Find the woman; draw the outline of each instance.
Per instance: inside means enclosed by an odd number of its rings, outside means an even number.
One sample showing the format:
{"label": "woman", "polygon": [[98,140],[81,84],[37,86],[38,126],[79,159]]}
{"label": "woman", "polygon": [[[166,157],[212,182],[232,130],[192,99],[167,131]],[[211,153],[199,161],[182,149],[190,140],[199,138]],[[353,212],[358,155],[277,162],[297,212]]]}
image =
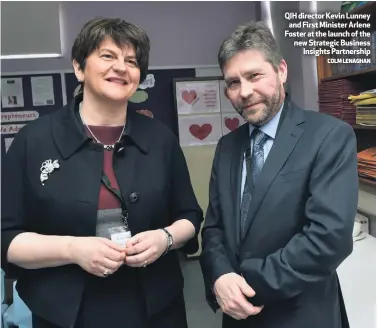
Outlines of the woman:
{"label": "woman", "polygon": [[87,328],[120,327],[147,328],[173,328],[187,327],[183,294],[183,280],[176,249],[193,252],[197,249],[197,236],[203,216],[193,192],[185,160],[176,138],[165,125],[144,115],[127,111],[127,102],[145,78],[148,66],[149,40],[144,31],[129,23],[116,19],[95,19],[85,25],[75,41],[72,50],[72,57],[75,73],[84,88],[71,104],[51,115],[43,117],[25,126],[19,133],[9,149],[3,166],[2,217],[2,237],[3,267],[8,275],[16,277],[19,294],[33,313],[33,328]]}

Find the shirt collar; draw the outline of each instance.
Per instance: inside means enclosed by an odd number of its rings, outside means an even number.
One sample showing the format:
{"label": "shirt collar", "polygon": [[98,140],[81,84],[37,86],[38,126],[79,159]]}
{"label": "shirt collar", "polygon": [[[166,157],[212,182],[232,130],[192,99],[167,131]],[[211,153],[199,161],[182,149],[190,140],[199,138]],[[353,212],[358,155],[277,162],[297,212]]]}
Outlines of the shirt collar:
{"label": "shirt collar", "polygon": [[[280,108],[280,109],[271,120],[261,127],[258,129],[260,130],[266,134],[269,138],[275,139],[282,111],[282,110],[284,106],[284,102],[283,102]],[[250,135],[251,137],[251,134],[255,128],[252,124],[249,124],[249,129]]]}
{"label": "shirt collar", "polygon": [[[53,129],[54,138],[61,153],[64,158],[68,158],[82,147],[84,143],[88,142],[91,138],[87,136],[82,122],[79,115],[79,104],[82,100],[82,95],[80,94],[73,99],[66,107],[59,111],[58,115],[54,116]],[[127,115],[127,122],[121,139],[122,143],[128,137],[142,152],[147,153],[148,151],[148,142],[147,135],[143,130],[143,119],[140,114],[128,110]]]}

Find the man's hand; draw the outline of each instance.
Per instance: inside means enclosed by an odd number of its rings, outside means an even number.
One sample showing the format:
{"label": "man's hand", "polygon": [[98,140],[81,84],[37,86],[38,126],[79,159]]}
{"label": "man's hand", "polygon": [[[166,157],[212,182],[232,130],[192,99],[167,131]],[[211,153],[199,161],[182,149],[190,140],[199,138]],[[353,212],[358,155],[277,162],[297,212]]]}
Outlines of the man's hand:
{"label": "man's hand", "polygon": [[223,312],[237,320],[245,319],[249,316],[258,314],[263,308],[263,306],[259,307],[253,306],[245,297],[252,297],[255,295],[255,291],[249,286],[243,277],[235,273],[229,273],[221,276],[217,279],[214,285],[214,291],[217,301]]}

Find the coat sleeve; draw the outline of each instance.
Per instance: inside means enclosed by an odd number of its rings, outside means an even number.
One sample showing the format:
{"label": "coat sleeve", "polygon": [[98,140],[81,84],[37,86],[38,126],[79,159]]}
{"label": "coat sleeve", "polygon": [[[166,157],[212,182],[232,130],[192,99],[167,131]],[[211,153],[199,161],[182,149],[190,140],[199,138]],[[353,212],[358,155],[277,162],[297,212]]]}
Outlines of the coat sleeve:
{"label": "coat sleeve", "polygon": [[25,232],[24,227],[25,210],[26,166],[27,162],[26,155],[26,148],[25,127],[16,136],[3,159],[2,167],[1,200],[1,261],[2,267],[7,277],[18,278],[23,269],[8,262],[7,257],[8,249],[13,239],[20,233]]}
{"label": "coat sleeve", "polygon": [[309,195],[305,205],[305,215],[306,223],[303,229],[291,239],[285,247],[264,258],[253,258],[245,260],[241,263],[240,269],[246,280],[257,294],[254,298],[255,304],[267,304],[274,301],[292,298],[301,294],[307,288],[315,288],[315,284],[326,278],[335,272],[337,268],[347,257],[352,252],[353,246],[352,231],[357,210],[358,194],[358,184],[356,138],[352,129],[348,124],[340,123],[331,129],[324,138],[319,150],[312,170],[308,187]]}
{"label": "coat sleeve", "polygon": [[221,153],[221,138],[216,148],[210,180],[209,195],[209,203],[204,225],[202,231],[202,251],[200,261],[202,271],[205,284],[206,294],[208,303],[214,311],[219,308],[213,290],[213,286],[216,280],[221,276],[228,273],[236,272],[232,266],[227,256],[227,252],[224,245],[224,233],[223,218],[220,207],[218,180],[219,165]]}
{"label": "coat sleeve", "polygon": [[181,219],[187,219],[195,226],[195,236],[186,243],[180,250],[186,254],[194,254],[199,250],[198,236],[203,220],[203,212],[198,203],[191,182],[188,167],[183,152],[175,137],[172,146],[170,171],[171,176],[170,189],[171,216],[174,222]]}

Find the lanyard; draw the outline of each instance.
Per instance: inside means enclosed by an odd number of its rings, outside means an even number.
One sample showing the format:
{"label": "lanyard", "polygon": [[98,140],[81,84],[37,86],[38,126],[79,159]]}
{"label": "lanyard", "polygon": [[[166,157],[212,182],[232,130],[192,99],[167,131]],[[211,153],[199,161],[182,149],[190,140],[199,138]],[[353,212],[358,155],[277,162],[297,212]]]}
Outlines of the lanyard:
{"label": "lanyard", "polygon": [[126,228],[128,228],[128,220],[129,214],[128,209],[126,203],[123,198],[119,189],[116,189],[111,186],[111,183],[109,179],[106,175],[105,173],[102,173],[101,179],[107,189],[111,192],[120,200],[122,209],[121,217]]}
{"label": "lanyard", "polygon": [[251,151],[250,146],[247,147],[245,151],[246,170],[247,174],[246,175],[246,181],[245,181],[248,185],[250,194],[252,194],[254,187],[252,180],[251,165]]}

